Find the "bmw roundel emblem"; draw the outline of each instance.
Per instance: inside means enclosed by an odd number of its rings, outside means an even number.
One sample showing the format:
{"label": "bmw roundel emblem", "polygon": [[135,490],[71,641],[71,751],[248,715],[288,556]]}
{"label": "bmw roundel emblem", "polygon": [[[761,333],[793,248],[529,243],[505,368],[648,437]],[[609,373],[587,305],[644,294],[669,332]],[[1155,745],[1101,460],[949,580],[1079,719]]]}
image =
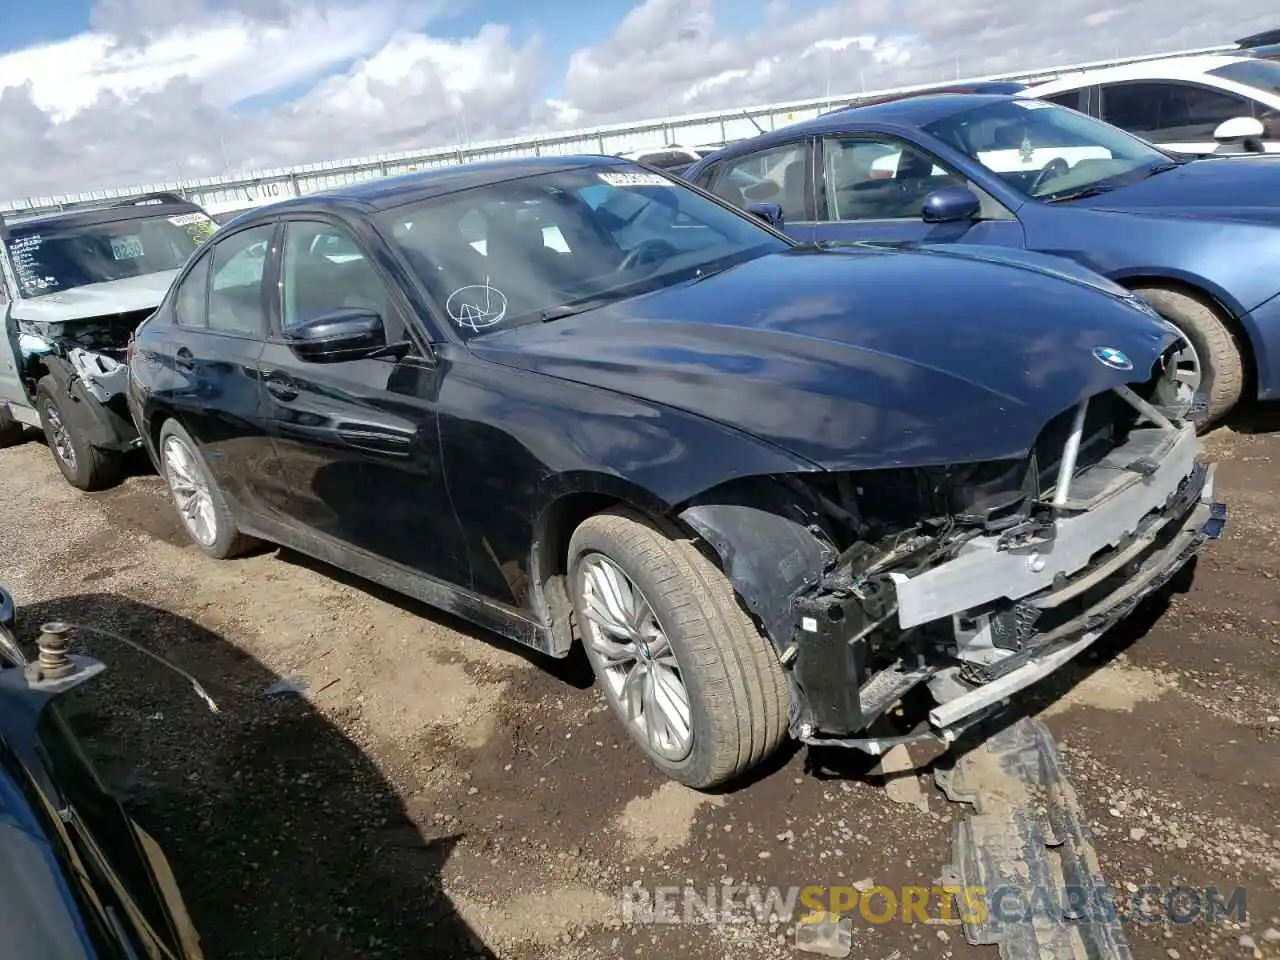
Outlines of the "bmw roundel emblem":
{"label": "bmw roundel emblem", "polygon": [[1094,357],[1102,364],[1112,369],[1125,371],[1133,369],[1133,364],[1124,352],[1112,347],[1095,347],[1092,352]]}

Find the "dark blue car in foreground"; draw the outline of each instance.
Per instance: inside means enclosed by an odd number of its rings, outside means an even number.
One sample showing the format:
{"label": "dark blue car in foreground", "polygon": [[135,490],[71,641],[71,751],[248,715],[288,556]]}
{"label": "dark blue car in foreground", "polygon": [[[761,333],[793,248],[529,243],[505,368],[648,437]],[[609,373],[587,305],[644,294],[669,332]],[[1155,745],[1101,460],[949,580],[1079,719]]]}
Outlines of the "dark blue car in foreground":
{"label": "dark blue car in foreground", "polygon": [[1021,96],[939,94],[908,98],[841,111],[748,140],[705,158],[685,171],[684,178],[738,205],[777,204],[787,233],[800,241],[978,245],[1016,248],[1070,259],[1141,294],[1187,337],[1177,374],[1187,395],[1199,398],[1202,427],[1221,419],[1243,398],[1280,399],[1280,178],[1280,160],[1273,158],[1208,158],[1193,161],[1167,154],[1115,127],[1065,107]]}
{"label": "dark blue car in foreground", "polygon": [[454,613],[556,658],[582,643],[606,698],[633,738],[666,774],[699,788],[721,783],[759,763],[786,738],[881,751],[866,729],[914,687],[927,684],[938,704],[912,736],[950,739],[1083,649],[1186,563],[1223,522],[1175,381],[1176,332],[1139,299],[1069,262],[1047,271],[1026,255],[803,248],[750,216],[667,175],[615,158],[540,158],[442,169],[267,206],[229,222],[189,264],[130,347],[129,408],[191,538],[212,557],[233,556],[257,538],[285,545]]}
{"label": "dark blue car in foreground", "polygon": [[41,629],[38,659],[29,662],[16,640],[17,611],[11,595],[0,585],[0,955],[6,960],[119,960],[145,957],[157,960],[201,960],[203,953],[166,855],[109,791],[59,708],[58,700],[107,669],[101,662],[67,652],[70,639],[65,624],[48,624]]}

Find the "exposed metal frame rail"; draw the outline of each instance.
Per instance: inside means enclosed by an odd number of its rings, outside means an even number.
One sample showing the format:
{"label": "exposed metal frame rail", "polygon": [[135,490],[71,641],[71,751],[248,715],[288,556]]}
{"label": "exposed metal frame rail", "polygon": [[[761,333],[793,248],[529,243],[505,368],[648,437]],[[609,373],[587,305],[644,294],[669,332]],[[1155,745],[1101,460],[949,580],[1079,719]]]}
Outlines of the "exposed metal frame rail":
{"label": "exposed metal frame rail", "polygon": [[530,156],[580,154],[614,154],[676,143],[714,143],[755,135],[762,129],[771,130],[813,117],[837,104],[853,104],[865,98],[919,91],[945,83],[965,84],[994,81],[1045,82],[1063,74],[1172,57],[1241,51],[1235,43],[1156,53],[965,78],[801,100],[518,137],[254,171],[240,176],[218,176],[51,196],[35,196],[0,202],[0,213],[41,213],[162,193],[176,193],[218,214],[375,178],[477,160]]}

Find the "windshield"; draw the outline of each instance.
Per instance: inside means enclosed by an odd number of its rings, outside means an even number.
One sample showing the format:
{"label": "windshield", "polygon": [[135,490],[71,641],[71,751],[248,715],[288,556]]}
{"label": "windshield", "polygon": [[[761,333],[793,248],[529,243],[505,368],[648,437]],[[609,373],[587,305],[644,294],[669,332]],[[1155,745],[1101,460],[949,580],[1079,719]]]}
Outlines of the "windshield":
{"label": "windshield", "polygon": [[977,161],[1024,195],[1046,201],[1094,188],[1116,185],[1136,174],[1144,175],[1171,162],[1169,156],[1118,128],[1065,107],[1039,100],[1019,98],[992,103],[943,118],[926,125],[923,130]]}
{"label": "windshield", "polygon": [[1207,71],[1209,75],[1218,77],[1272,94],[1280,94],[1280,63],[1270,60],[1254,59],[1233,62]]}
{"label": "windshield", "polygon": [[180,268],[193,251],[216,230],[216,223],[205,214],[192,212],[179,215],[138,217],[98,223],[54,220],[11,226],[7,242],[14,271],[24,297],[34,298],[81,286],[131,278]]}
{"label": "windshield", "polygon": [[677,181],[628,163],[575,169],[486,185],[392,209],[380,215],[382,230],[402,252],[449,319],[465,337],[530,320],[546,319],[690,280],[790,246],[747,216],[713,203]]}

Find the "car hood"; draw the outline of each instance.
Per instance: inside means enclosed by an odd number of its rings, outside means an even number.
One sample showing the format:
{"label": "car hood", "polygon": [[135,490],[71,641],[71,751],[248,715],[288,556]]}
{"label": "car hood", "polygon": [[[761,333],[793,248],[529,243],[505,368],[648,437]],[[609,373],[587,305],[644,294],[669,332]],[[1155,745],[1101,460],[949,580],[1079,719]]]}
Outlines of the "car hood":
{"label": "car hood", "polygon": [[1101,195],[1077,201],[1076,205],[1092,209],[1118,212],[1270,223],[1280,223],[1280,157],[1267,156],[1253,157],[1245,156],[1201,159],[1185,163],[1176,168]]}
{"label": "car hood", "polygon": [[[469,348],[482,359],[646,399],[718,422],[776,445],[827,470],[939,464],[1023,456],[1048,420],[1088,396],[1122,383],[1146,380],[1160,354],[1177,336],[1172,327],[1141,306],[1089,284],[1046,273],[1020,256],[1005,264],[985,249],[979,255],[865,248],[827,251],[794,250],[753,260],[719,274],[548,323],[526,325],[472,339]],[[1126,372],[1106,366],[1093,355],[1099,347],[1123,351],[1134,367]]]}
{"label": "car hood", "polygon": [[15,301],[12,312],[16,318],[38,322],[59,323],[156,308],[161,303],[178,270],[148,274],[136,277],[76,287],[35,298]]}

